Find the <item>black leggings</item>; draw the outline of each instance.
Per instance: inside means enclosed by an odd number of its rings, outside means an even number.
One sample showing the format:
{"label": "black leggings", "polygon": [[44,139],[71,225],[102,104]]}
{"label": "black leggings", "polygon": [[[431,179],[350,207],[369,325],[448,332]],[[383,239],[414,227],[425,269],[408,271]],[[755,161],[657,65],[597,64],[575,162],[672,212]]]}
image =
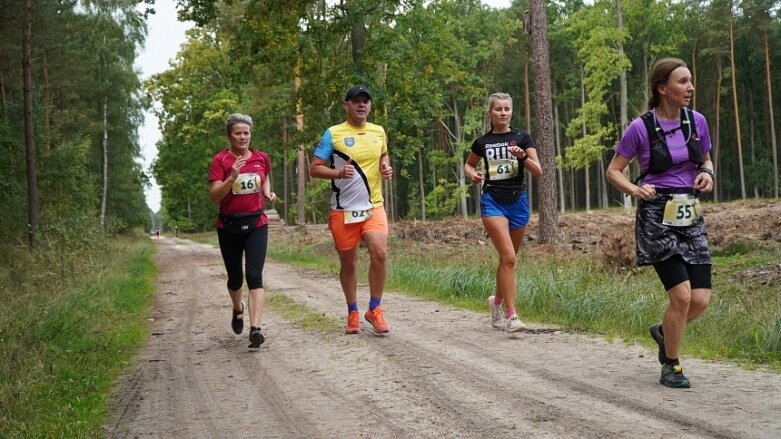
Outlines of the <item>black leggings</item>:
{"label": "black leggings", "polygon": [[243,283],[242,256],[246,256],[246,277],[248,288],[253,289],[263,288],[262,274],[266,255],[268,240],[268,226],[264,225],[246,234],[237,235],[220,228],[217,229],[220,249],[228,277],[227,287],[231,290],[235,291],[240,289]]}
{"label": "black leggings", "polygon": [[690,281],[692,290],[700,288],[711,289],[711,264],[690,264],[684,261],[680,255],[675,255],[665,260],[654,263],[653,266],[664,286],[665,290],[669,290],[675,286],[685,281]]}

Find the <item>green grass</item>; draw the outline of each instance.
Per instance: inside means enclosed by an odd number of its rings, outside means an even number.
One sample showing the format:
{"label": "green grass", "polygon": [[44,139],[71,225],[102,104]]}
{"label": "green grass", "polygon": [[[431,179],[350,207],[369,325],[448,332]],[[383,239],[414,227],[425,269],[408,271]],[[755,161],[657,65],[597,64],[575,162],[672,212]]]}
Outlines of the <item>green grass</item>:
{"label": "green grass", "polygon": [[[519,255],[517,307],[525,320],[555,325],[571,330],[585,330],[655,347],[646,331],[649,325],[660,320],[667,303],[667,296],[653,269],[646,267],[616,271],[607,270],[596,255],[541,254],[533,245],[522,249]],[[741,241],[727,243],[714,249],[713,294],[710,307],[687,331],[683,355],[708,359],[735,360],[750,366],[764,365],[781,372],[781,300],[774,285],[764,285],[741,275],[746,270],[781,261],[781,247]],[[481,312],[485,311],[485,298],[493,292],[496,256],[492,246],[451,246],[401,242],[391,239],[389,243],[389,264],[387,289]],[[338,261],[329,236],[316,233],[304,235],[286,235],[270,241],[269,258],[337,275]],[[366,252],[362,250],[359,271],[360,281],[365,283],[368,264]]]}
{"label": "green grass", "polygon": [[299,328],[324,334],[332,334],[337,333],[343,329],[342,322],[337,319],[329,317],[293,300],[286,296],[279,294],[268,294],[266,301],[267,309],[279,315]]}
{"label": "green grass", "polygon": [[203,244],[218,245],[217,236],[216,231],[207,231],[209,232],[189,233],[180,233],[180,239],[186,239]]}
{"label": "green grass", "polygon": [[72,278],[57,278],[56,273],[46,277],[46,269],[31,257],[28,268],[38,276],[0,277],[0,292],[3,302],[0,318],[0,373],[3,378],[0,382],[0,438],[70,438],[103,437],[103,427],[108,415],[111,389],[119,374],[148,335],[146,316],[155,291],[154,281],[158,273],[153,261],[154,249],[147,240],[138,239],[133,243],[119,241],[108,243],[104,249],[92,248],[95,258],[88,264],[78,254],[72,264],[78,269]]}

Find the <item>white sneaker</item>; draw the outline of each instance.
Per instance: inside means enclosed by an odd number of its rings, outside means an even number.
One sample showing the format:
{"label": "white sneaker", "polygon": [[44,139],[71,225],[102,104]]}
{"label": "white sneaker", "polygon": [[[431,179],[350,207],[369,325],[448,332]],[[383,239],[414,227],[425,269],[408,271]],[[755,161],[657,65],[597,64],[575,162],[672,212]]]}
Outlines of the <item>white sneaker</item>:
{"label": "white sneaker", "polygon": [[506,320],[504,330],[505,328],[505,332],[522,332],[528,329],[526,325],[520,320],[517,314],[513,314],[511,317]]}
{"label": "white sneaker", "polygon": [[503,319],[502,304],[495,305],[494,300],[496,296],[492,295],[487,300],[489,306],[491,323],[494,328],[501,329],[503,328]]}

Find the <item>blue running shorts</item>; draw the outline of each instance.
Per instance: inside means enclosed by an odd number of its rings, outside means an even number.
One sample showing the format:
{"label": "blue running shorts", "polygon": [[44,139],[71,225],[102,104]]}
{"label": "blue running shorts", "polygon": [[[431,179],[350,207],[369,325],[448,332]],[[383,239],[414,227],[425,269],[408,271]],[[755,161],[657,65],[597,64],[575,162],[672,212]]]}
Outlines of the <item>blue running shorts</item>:
{"label": "blue running shorts", "polygon": [[526,191],[523,191],[517,200],[513,203],[507,204],[499,202],[489,193],[485,192],[481,195],[480,203],[481,217],[500,216],[506,217],[509,221],[509,226],[511,230],[524,227],[528,224],[530,217],[530,209],[528,201],[528,195]]}

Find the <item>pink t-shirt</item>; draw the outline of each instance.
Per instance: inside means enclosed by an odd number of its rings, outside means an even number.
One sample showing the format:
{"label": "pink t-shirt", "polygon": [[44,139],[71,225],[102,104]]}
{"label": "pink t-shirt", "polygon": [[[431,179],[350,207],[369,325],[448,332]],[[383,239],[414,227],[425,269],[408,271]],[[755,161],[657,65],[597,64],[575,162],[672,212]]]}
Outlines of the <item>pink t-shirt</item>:
{"label": "pink t-shirt", "polygon": [[[220,201],[219,208],[221,214],[257,212],[263,208],[265,199],[262,193],[262,184],[266,179],[271,169],[271,163],[266,153],[250,148],[251,156],[239,171],[240,175],[227,195]],[[230,176],[231,168],[237,159],[227,148],[216,153],[210,166],[209,181],[224,181]],[[268,218],[264,212],[255,226],[259,227],[268,223]],[[223,228],[222,222],[218,215],[216,228]]]}
{"label": "pink t-shirt", "polygon": [[[688,160],[688,151],[685,137],[684,128],[676,130],[673,135],[665,135],[665,141],[669,148],[673,161],[673,166],[664,172],[656,174],[650,173],[643,179],[643,184],[651,184],[658,188],[689,188],[694,185],[694,181],[698,173],[697,166]],[[637,117],[631,122],[615,150],[619,154],[629,160],[637,157],[641,173],[648,169],[650,157],[650,144],[644,122],[641,117]],[[700,112],[692,111],[697,134],[701,143],[703,154],[711,151],[711,144],[707,122],[704,116]],[[670,131],[681,126],[680,120],[669,121],[657,119],[660,128],[664,131]]]}

